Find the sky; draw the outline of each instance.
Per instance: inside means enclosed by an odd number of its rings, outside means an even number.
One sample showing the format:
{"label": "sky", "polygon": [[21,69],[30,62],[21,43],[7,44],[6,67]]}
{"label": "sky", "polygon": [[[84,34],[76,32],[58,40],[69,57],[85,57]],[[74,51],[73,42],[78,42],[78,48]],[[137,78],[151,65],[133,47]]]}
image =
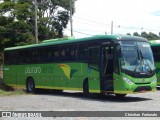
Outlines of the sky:
{"label": "sky", "polygon": [[[73,34],[75,38],[79,38],[83,37],[96,35],[111,34],[111,23],[113,20],[113,34],[124,34],[129,33],[133,34],[133,32],[138,32],[139,34],[143,31],[148,32],[146,33],[152,32],[158,35],[160,31],[160,0],[77,0],[75,4],[75,12],[73,16]],[[64,35],[66,35],[70,36],[70,24],[69,22],[67,29],[64,30]]]}

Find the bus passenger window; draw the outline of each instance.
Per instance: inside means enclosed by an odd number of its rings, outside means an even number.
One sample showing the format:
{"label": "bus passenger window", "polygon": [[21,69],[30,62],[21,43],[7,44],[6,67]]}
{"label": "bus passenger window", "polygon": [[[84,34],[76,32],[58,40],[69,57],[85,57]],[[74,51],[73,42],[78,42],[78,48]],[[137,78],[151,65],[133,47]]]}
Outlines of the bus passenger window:
{"label": "bus passenger window", "polygon": [[77,46],[75,45],[71,46],[70,47],[69,55],[70,61],[76,60],[77,56]]}
{"label": "bus passenger window", "polygon": [[67,59],[67,49],[64,45],[64,47],[61,47],[61,61],[66,61]]}
{"label": "bus passenger window", "polygon": [[74,45],[71,46],[70,44],[69,46],[65,46],[61,48],[61,60],[64,61],[71,61],[76,60],[77,54],[77,50],[76,45],[72,46]]}
{"label": "bus passenger window", "polygon": [[79,60],[86,61],[87,61],[88,48],[88,44],[80,44],[79,47],[79,53],[78,57],[79,55]]}
{"label": "bus passenger window", "polygon": [[98,67],[99,61],[99,48],[97,47],[93,48],[90,48],[89,51],[89,57],[88,55],[89,59],[89,67],[93,68],[94,69],[99,70],[99,65]]}
{"label": "bus passenger window", "polygon": [[46,55],[45,61],[47,62],[51,62],[52,60],[52,55],[53,57],[52,53],[53,54],[52,50],[53,52],[52,47],[47,47],[49,48],[45,48],[45,57]]}
{"label": "bus passenger window", "polygon": [[63,49],[61,53],[62,56],[65,56],[65,50]]}
{"label": "bus passenger window", "polygon": [[59,47],[54,47],[53,50],[53,59],[54,57],[53,61],[58,61],[60,56],[59,49]]}

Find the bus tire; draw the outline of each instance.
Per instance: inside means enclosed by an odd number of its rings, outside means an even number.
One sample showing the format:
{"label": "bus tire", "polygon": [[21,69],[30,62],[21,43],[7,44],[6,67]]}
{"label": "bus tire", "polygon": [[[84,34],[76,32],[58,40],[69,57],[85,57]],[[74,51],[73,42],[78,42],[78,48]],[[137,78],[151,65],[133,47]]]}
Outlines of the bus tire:
{"label": "bus tire", "polygon": [[116,94],[115,93],[116,97],[121,98],[125,97],[127,94]]}
{"label": "bus tire", "polygon": [[83,83],[83,93],[84,97],[89,97],[89,92],[88,79],[85,79]]}
{"label": "bus tire", "polygon": [[32,78],[28,78],[26,82],[26,91],[27,93],[31,93],[35,92],[35,83],[33,79]]}

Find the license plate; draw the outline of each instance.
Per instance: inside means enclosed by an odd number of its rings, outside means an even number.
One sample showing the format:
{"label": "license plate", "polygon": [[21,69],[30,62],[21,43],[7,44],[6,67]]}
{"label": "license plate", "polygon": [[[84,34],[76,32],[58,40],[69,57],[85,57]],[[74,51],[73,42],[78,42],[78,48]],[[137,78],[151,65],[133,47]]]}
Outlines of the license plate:
{"label": "license plate", "polygon": [[143,93],[147,91],[146,90],[142,90],[139,92]]}

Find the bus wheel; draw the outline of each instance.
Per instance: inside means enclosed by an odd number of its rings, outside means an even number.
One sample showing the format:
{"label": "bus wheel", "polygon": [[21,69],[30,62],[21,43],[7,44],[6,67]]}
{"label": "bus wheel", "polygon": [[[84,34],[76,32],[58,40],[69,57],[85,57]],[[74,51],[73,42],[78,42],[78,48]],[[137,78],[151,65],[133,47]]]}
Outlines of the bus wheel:
{"label": "bus wheel", "polygon": [[85,79],[83,83],[83,93],[84,97],[89,97],[89,92],[88,83],[88,79]]}
{"label": "bus wheel", "polygon": [[116,94],[115,93],[116,97],[122,98],[126,96],[128,94]]}
{"label": "bus wheel", "polygon": [[26,92],[29,93],[33,93],[35,90],[35,84],[33,79],[32,78],[28,78],[30,79],[27,79],[26,86]]}

